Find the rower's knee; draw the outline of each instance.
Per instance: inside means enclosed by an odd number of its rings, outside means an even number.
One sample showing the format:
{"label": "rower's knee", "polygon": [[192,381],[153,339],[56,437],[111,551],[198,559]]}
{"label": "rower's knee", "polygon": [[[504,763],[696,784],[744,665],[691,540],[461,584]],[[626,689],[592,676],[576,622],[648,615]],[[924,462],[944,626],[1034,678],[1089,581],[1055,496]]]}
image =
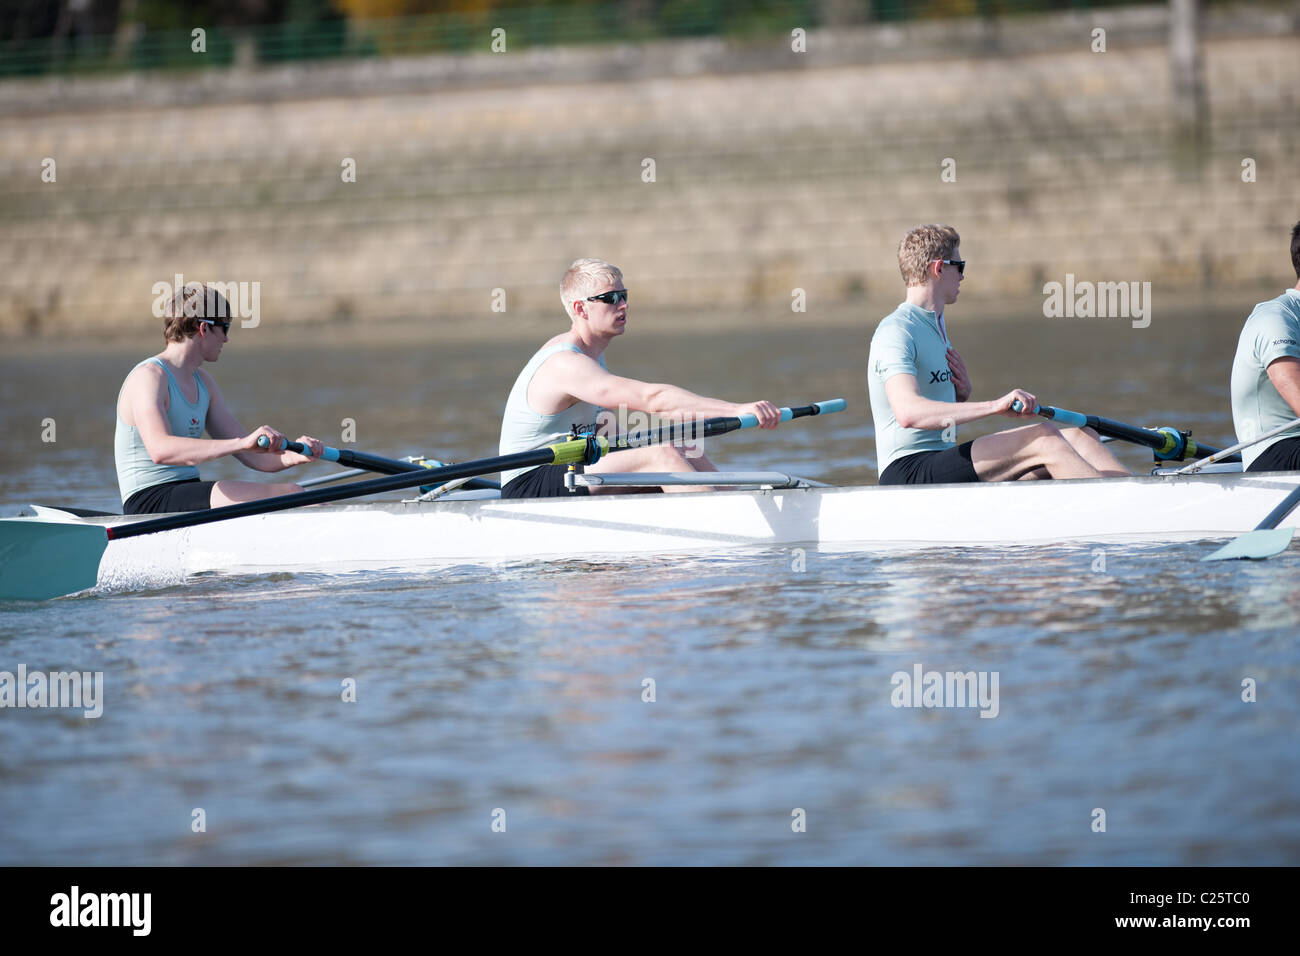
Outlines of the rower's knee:
{"label": "rower's knee", "polygon": [[1027,427],[1030,443],[1042,447],[1056,447],[1062,444],[1069,444],[1056,425],[1049,422],[1040,422]]}
{"label": "rower's knee", "polygon": [[1058,464],[1066,460],[1074,460],[1079,458],[1080,454],[1071,441],[1069,436],[1054,424],[1043,421],[1032,426],[1035,430],[1028,446],[1032,451],[1031,457],[1043,464]]}
{"label": "rower's knee", "polygon": [[1066,438],[1082,436],[1100,443],[1100,436],[1096,431],[1087,426],[1062,429],[1061,434]]}
{"label": "rower's knee", "polygon": [[654,452],[649,463],[650,467],[646,470],[671,472],[692,471],[692,467],[687,460],[680,449],[674,445],[652,445]]}

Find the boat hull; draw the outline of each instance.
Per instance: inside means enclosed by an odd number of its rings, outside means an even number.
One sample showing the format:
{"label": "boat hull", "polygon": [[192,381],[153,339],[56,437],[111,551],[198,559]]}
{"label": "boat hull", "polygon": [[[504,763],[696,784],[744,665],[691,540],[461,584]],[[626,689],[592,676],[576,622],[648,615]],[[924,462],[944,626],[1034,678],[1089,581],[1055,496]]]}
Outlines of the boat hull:
{"label": "boat hull", "polygon": [[[805,545],[828,550],[890,550],[933,547],[1026,545],[1080,541],[1155,542],[1223,538],[1252,529],[1300,480],[1300,473],[956,485],[781,489],[706,493],[623,495],[520,500],[481,499],[329,505],[243,518],[110,542],[101,564],[100,584],[153,571],[181,576],[205,571],[344,570]],[[124,519],[74,519],[100,525]],[[1282,521],[1293,528],[1300,511]]]}

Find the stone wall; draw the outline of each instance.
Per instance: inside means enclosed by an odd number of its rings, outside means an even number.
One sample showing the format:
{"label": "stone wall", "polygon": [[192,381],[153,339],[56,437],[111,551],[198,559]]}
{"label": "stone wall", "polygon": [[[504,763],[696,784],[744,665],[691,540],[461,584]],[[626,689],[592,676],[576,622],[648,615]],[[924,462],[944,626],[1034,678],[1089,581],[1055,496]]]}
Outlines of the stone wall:
{"label": "stone wall", "polygon": [[[1204,44],[1208,121],[1203,148],[1189,156],[1175,137],[1164,7],[1009,20],[932,23],[809,34],[807,53],[793,53],[784,37],[763,45],[704,40],[632,48],[549,50],[162,76],[0,82],[0,330],[56,333],[92,314],[97,322],[135,323],[149,316],[154,282],[187,279],[261,282],[261,314],[278,322],[426,318],[490,322],[558,309],[557,278],[573,257],[596,254],[622,264],[640,304],[698,312],[704,307],[788,309],[793,288],[805,289],[810,302],[834,303],[898,290],[895,246],[907,226],[928,220],[953,223],[985,294],[1037,297],[1051,279],[1143,280],[1196,288],[1286,280],[1286,232],[1300,216],[1293,161],[1300,143],[1300,50],[1293,7],[1210,17]],[[1090,50],[1096,25],[1106,25],[1106,53]],[[41,182],[42,160],[55,160],[56,182]],[[506,316],[492,311],[494,289],[505,289]],[[356,182],[342,181],[342,164],[355,160]],[[1256,182],[1241,179],[1246,158],[1254,161]],[[654,182],[645,182],[645,160],[654,160]],[[940,180],[947,159],[956,181]]]}

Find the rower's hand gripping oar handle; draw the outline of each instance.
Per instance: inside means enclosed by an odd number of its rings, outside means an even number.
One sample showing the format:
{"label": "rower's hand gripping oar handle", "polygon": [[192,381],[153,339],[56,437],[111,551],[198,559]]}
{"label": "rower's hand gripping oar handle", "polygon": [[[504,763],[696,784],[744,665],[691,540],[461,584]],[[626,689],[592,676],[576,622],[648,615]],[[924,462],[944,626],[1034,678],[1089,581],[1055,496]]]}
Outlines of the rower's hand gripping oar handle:
{"label": "rower's hand gripping oar handle", "polygon": [[[1036,408],[1036,414],[1055,421],[1068,427],[1085,427],[1089,425],[1089,417],[1080,413],[1041,404]],[[1022,400],[1016,399],[1011,403],[1011,410],[1018,413],[1023,412],[1024,406]]]}
{"label": "rower's hand gripping oar handle", "polygon": [[[283,450],[291,451],[308,457],[312,457],[308,446],[302,443],[286,440]],[[335,462],[339,461],[340,451],[326,445],[320,459]],[[267,449],[271,443],[264,434],[257,439],[258,448]]]}
{"label": "rower's hand gripping oar handle", "polygon": [[[785,422],[794,418],[843,411],[846,407],[846,401],[841,398],[811,404],[806,406],[780,408],[780,421]],[[758,423],[758,417],[752,414],[739,415],[740,428],[756,427]]]}

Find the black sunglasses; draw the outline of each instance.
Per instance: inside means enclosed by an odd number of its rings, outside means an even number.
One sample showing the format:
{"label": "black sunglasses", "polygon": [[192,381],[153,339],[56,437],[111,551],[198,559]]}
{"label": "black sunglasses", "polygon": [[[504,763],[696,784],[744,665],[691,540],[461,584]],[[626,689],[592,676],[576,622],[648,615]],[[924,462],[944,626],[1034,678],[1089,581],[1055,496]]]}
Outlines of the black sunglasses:
{"label": "black sunglasses", "polygon": [[592,296],[587,297],[586,301],[600,301],[611,305],[615,305],[620,302],[628,300],[628,292],[625,288],[624,290],[615,290]]}
{"label": "black sunglasses", "polygon": [[964,274],[964,268],[967,260],[942,259],[934,260],[946,264],[951,264],[957,267],[959,274],[960,275]]}
{"label": "black sunglasses", "polygon": [[224,321],[209,319],[198,319],[199,322],[221,328],[224,334],[228,337],[230,328],[233,324],[229,321]]}

